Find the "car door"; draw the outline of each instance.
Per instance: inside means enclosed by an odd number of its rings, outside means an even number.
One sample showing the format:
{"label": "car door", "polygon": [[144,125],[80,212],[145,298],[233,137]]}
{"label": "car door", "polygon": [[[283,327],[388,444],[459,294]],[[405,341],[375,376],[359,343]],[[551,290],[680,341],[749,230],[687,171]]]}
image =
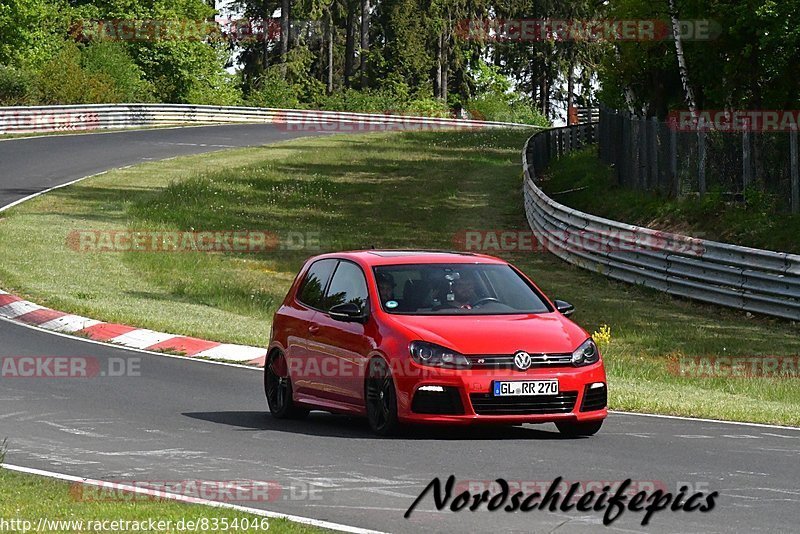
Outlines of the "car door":
{"label": "car door", "polygon": [[314,372],[312,355],[319,328],[315,321],[317,316],[324,307],[325,292],[338,261],[334,259],[324,259],[314,262],[308,269],[298,290],[291,311],[291,317],[286,321],[287,329],[287,346],[286,357],[295,392],[299,396],[307,395],[318,396],[323,387],[318,374]]}
{"label": "car door", "polygon": [[341,259],[328,286],[325,303],[325,312],[319,312],[314,321],[319,327],[315,357],[318,361],[325,398],[334,402],[363,407],[363,370],[366,364],[366,358],[373,346],[370,337],[366,335],[366,325],[359,322],[348,322],[332,319],[327,312],[332,306],[347,303],[356,303],[362,310],[369,311],[369,304],[367,282],[363,271],[356,263]]}

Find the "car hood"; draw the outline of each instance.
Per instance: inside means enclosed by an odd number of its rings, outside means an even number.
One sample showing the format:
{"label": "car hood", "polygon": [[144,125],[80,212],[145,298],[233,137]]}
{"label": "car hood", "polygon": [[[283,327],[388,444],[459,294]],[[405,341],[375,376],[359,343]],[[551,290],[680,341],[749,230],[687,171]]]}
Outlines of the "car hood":
{"label": "car hood", "polygon": [[519,350],[535,353],[565,353],[574,351],[589,336],[584,330],[558,312],[539,314],[480,316],[416,316],[396,315],[392,317],[396,322],[415,334],[418,339],[438,344],[465,354],[512,354]]}

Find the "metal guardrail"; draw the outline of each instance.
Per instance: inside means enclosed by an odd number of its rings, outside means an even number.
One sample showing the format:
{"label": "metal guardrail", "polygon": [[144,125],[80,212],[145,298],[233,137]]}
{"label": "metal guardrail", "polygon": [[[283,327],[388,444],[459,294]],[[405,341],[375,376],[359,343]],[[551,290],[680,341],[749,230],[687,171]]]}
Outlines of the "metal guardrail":
{"label": "metal guardrail", "polygon": [[131,128],[153,126],[171,126],[196,123],[201,124],[230,123],[270,123],[285,124],[288,129],[299,130],[366,131],[453,128],[473,129],[482,128],[536,128],[532,126],[513,123],[399,115],[241,107],[200,106],[177,104],[108,104],[23,107],[0,107],[0,134],[6,134],[69,131],[87,131],[99,129]]}
{"label": "metal guardrail", "polygon": [[800,320],[800,255],[754,249],[679,235],[621,223],[577,211],[552,200],[536,185],[536,171],[546,167],[552,158],[594,142],[596,138],[598,125],[594,123],[542,131],[528,139],[522,154],[525,210],[529,224],[540,243],[563,260],[614,279],[648,287],[675,295],[705,302],[793,320]]}

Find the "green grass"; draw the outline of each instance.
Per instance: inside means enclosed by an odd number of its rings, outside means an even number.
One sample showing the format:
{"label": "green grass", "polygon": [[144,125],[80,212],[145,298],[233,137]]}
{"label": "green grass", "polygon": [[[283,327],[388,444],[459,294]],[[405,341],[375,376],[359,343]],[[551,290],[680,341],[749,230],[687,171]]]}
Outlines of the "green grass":
{"label": "green grass", "polygon": [[800,216],[780,212],[778,199],[755,189],[748,190],[745,203],[730,201],[720,190],[710,191],[702,198],[695,196],[673,199],[654,193],[638,191],[618,185],[611,168],[603,163],[596,154],[596,148],[592,147],[568,155],[553,162],[543,181],[544,190],[556,200],[571,207],[600,216],[633,224],[729,243],[778,251],[800,253]]}
{"label": "green grass", "polygon": [[[0,223],[0,286],[57,309],[179,334],[264,346],[267,342],[270,318],[304,259],[317,251],[278,251],[256,255],[231,254],[77,253],[65,245],[69,231],[84,229],[235,229],[319,232],[322,250],[376,247],[454,248],[454,236],[466,229],[527,229],[522,206],[520,151],[527,133],[508,131],[420,132],[302,139],[259,148],[241,149],[142,165],[110,173],[40,197],[11,210]],[[579,308],[574,319],[591,332],[606,324],[611,327],[611,342],[604,350],[611,386],[611,406],[616,409],[800,425],[800,379],[697,379],[675,376],[668,367],[682,356],[737,355],[797,355],[800,351],[797,325],[676,299],[656,292],[611,281],[593,273],[577,269],[547,254],[518,252],[500,255],[514,262],[533,277],[550,296],[571,301]]]}
{"label": "green grass", "polygon": [[[8,521],[15,520],[31,521],[31,529],[36,529],[40,517],[52,521],[84,521],[82,532],[101,532],[90,527],[89,521],[117,520],[146,523],[150,520],[171,522],[171,528],[158,530],[129,528],[138,532],[177,532],[180,520],[197,522],[206,518],[211,521],[217,520],[217,525],[232,525],[238,520],[237,526],[268,523],[268,532],[286,534],[310,534],[330,531],[294,523],[281,519],[265,519],[259,516],[221,508],[215,508],[186,504],[168,500],[120,499],[122,500],[80,500],[80,489],[69,483],[32,475],[22,474],[0,468],[0,519]],[[45,530],[52,533],[65,533],[78,531],[75,525],[49,523],[53,527]],[[264,528],[229,528],[230,532],[265,532]],[[206,528],[195,530],[210,532],[223,530]],[[15,530],[22,531],[18,522]]]}

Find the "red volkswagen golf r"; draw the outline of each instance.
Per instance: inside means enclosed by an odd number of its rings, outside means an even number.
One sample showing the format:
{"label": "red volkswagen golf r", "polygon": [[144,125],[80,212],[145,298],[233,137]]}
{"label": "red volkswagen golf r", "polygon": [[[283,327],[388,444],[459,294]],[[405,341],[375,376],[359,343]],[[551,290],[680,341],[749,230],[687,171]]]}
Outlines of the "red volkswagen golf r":
{"label": "red volkswagen golf r", "polygon": [[599,351],[587,332],[567,318],[574,308],[566,302],[549,300],[522,272],[504,261],[485,255],[424,251],[369,250],[320,255],[307,261],[275,315],[265,370],[265,390],[271,414],[278,418],[304,417],[312,409],[367,416],[372,429],[381,436],[393,433],[401,423],[492,423],[511,424],[554,422],[562,433],[578,437],[597,433],[607,415],[607,379]]}

